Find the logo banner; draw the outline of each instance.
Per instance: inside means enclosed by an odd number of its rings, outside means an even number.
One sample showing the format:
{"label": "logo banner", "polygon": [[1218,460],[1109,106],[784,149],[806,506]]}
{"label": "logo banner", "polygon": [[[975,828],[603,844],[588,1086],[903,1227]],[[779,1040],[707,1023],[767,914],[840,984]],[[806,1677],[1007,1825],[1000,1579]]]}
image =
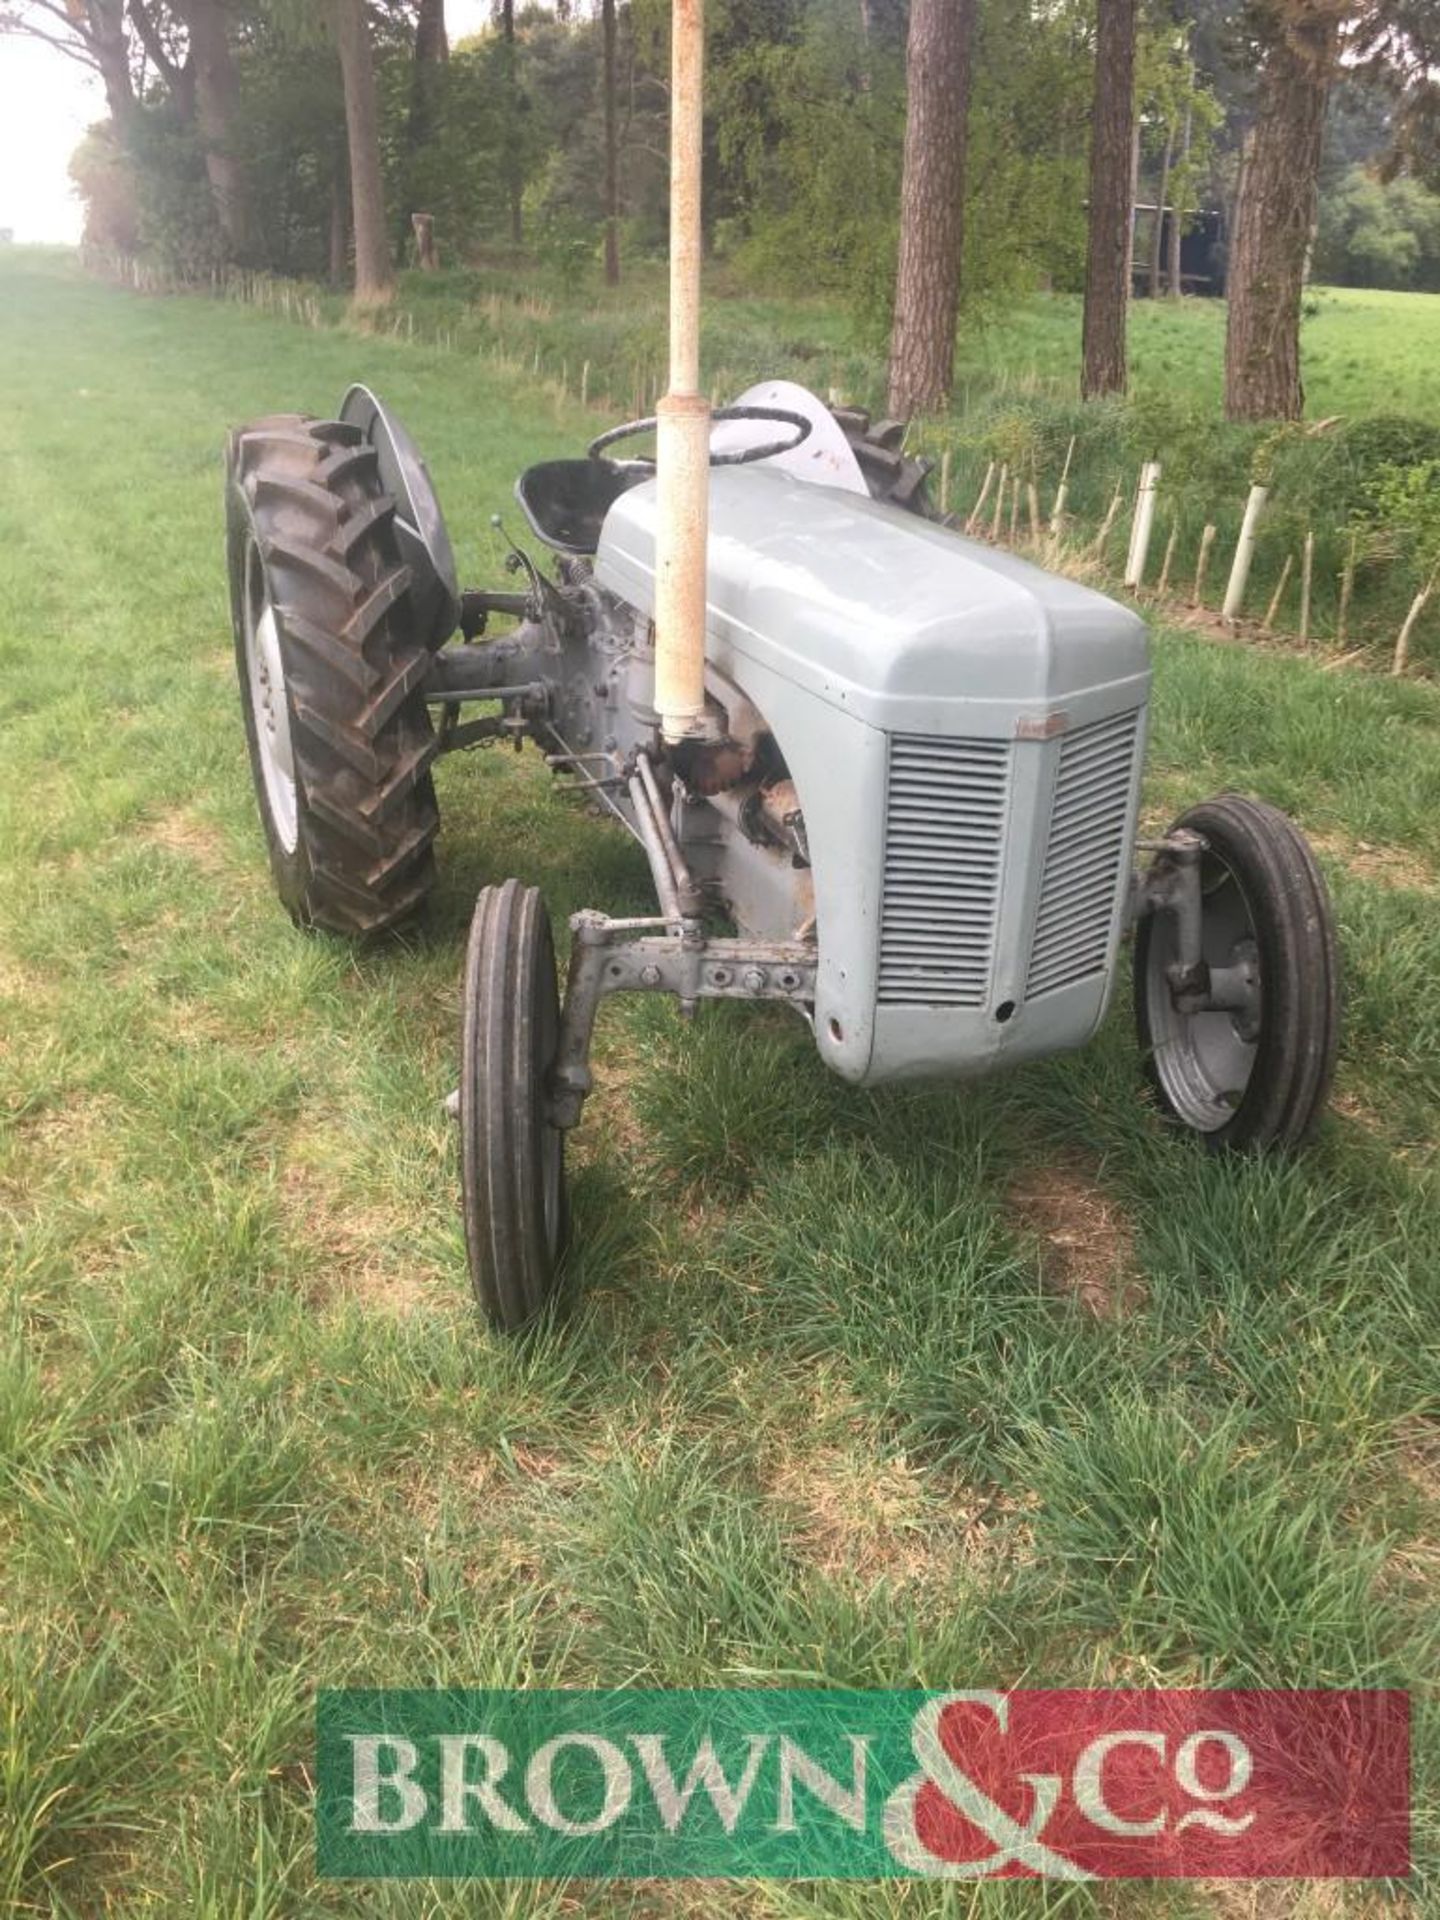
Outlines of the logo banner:
{"label": "logo banner", "polygon": [[1112,1878],[1402,1877],[1409,1869],[1409,1717],[1407,1696],[1399,1691],[1103,1690],[896,1692],[769,1690],[664,1690],[322,1691],[317,1704],[317,1844],[319,1873],[329,1877]]}

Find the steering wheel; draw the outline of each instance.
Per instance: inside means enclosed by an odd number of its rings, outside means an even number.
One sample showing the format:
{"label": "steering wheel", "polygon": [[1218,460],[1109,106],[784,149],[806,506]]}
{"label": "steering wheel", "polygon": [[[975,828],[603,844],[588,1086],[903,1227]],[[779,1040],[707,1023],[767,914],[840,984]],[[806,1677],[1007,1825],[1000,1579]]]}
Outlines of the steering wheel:
{"label": "steering wheel", "polygon": [[[710,465],[716,467],[750,464],[799,447],[812,433],[812,422],[804,415],[784,409],[760,406],[737,405],[714,410],[711,416],[712,423],[742,420],[770,421],[794,429],[793,437],[763,443],[729,452],[711,453]],[[656,417],[652,416],[622,424],[603,433],[590,443],[587,451],[589,458],[599,460],[608,448],[622,440],[653,432],[658,424]]]}

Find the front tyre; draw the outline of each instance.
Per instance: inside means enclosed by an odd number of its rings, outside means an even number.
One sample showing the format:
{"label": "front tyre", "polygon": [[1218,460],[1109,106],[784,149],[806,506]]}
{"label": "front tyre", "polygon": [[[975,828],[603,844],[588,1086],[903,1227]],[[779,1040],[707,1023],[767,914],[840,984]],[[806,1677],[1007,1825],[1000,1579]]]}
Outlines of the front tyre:
{"label": "front tyre", "polygon": [[227,548],[232,619],[249,755],[277,891],[296,923],[354,936],[381,933],[416,912],[436,878],[432,846],[440,823],[429,769],[438,750],[423,692],[431,651],[418,631],[394,525],[395,503],[381,485],[376,452],[353,425],[285,414],[232,433],[227,454]]}
{"label": "front tyre", "polygon": [[512,1335],[535,1321],[556,1297],[568,1225],[563,1133],[549,1118],[549,1078],[558,1045],[560,1020],[555,957],[548,919],[539,890],[510,881],[480,891],[472,921],[464,979],[459,1108],[463,1216],[471,1279],[480,1306],[496,1330]]}
{"label": "front tyre", "polygon": [[1192,808],[1174,823],[1201,836],[1202,955],[1206,965],[1254,983],[1245,1009],[1182,1012],[1175,1007],[1167,971],[1177,957],[1175,918],[1169,911],[1150,912],[1139,924],[1134,959],[1137,1034],[1147,1077],[1166,1116],[1198,1134],[1209,1150],[1295,1148],[1308,1138],[1325,1104],[1334,1069],[1339,1029],[1339,971],[1333,915],[1326,885],[1304,836],[1284,814],[1262,802],[1229,793]]}

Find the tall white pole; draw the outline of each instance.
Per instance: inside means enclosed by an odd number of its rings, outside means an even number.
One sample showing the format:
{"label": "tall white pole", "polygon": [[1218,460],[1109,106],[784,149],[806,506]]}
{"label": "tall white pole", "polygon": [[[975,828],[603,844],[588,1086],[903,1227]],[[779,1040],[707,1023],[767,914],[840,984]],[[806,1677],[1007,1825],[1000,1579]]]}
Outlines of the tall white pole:
{"label": "tall white pole", "polygon": [[656,703],[664,740],[673,744],[699,732],[704,709],[704,656],[708,519],[710,404],[700,390],[701,223],[704,33],[704,0],[673,0],[672,30],[670,278],[670,389],[657,406],[658,515],[656,549]]}

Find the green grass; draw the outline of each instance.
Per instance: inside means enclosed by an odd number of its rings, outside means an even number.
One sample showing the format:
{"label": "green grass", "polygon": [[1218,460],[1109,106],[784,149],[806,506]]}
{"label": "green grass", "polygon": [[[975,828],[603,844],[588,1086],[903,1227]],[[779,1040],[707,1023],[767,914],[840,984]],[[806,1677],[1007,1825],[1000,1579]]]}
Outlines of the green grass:
{"label": "green grass", "polygon": [[[856,1095],[824,1075],[802,1030],[777,1016],[714,1008],[688,1030],[658,1002],[612,1006],[574,1184],[579,1309],[563,1329],[519,1348],[487,1337],[468,1300],[447,1121],[463,931],[476,887],[513,871],[544,885],[552,908],[638,906],[646,877],[630,844],[552,798],[534,761],[488,753],[442,763],[443,879],[433,915],[409,940],[364,954],[292,931],[270,896],[238,724],[221,575],[219,447],[227,425],[286,405],[326,411],[351,376],[373,378],[426,446],[470,580],[496,575],[489,521],[521,463],[579,442],[595,420],[498,369],[426,348],[298,328],[239,307],[137,298],[15,261],[0,288],[0,1594],[0,1909],[68,1915],[555,1914],[1209,1914],[1201,1888],[375,1888],[314,1882],[309,1824],[311,1696],[323,1684],[1387,1683],[1417,1688],[1418,1851],[1434,1877],[1437,1438],[1440,694],[1162,633],[1151,803],[1160,814],[1231,781],[1290,806],[1320,837],[1339,903],[1349,987],[1339,1106],[1314,1152],[1293,1166],[1215,1164],[1163,1134],[1142,1101],[1123,1004],[1089,1052],[977,1088]],[[1276,1913],[1322,1910],[1277,1893]]]}
{"label": "green grass", "polygon": [[[666,283],[662,267],[644,262],[628,264],[624,285],[611,290],[593,278],[578,286],[537,268],[493,265],[471,271],[404,275],[401,303],[421,334],[467,327],[532,365],[538,346],[542,372],[554,376],[563,368],[574,385],[586,360],[618,402],[633,397],[638,381],[653,381],[664,365]],[[1440,295],[1321,287],[1308,293],[1301,336],[1308,415],[1316,420],[1336,415],[1405,414],[1440,422]],[[833,298],[759,294],[716,267],[707,288],[706,373],[726,391],[781,371],[817,387],[837,386],[874,405],[884,396],[884,358]],[[1004,391],[1038,392],[1060,402],[1078,396],[1082,304],[1078,296],[1047,294],[962,316],[957,343],[956,388],[962,416],[974,398]],[[1188,298],[1182,302],[1135,300],[1130,307],[1129,348],[1133,386],[1138,393],[1181,397],[1219,409],[1223,379],[1225,307],[1222,301]]]}
{"label": "green grass", "polygon": [[[1440,412],[1440,296],[1367,289],[1321,288],[1309,292],[1301,332],[1307,412],[1313,420],[1338,415],[1402,413],[1435,420]],[[962,325],[957,365],[962,379],[1053,382],[1057,393],[1072,394],[1079,378],[1081,305],[1078,296],[1040,296],[970,331]],[[1130,308],[1129,344],[1134,384],[1139,392],[1179,393],[1219,407],[1223,381],[1225,306],[1221,301],[1188,298],[1182,302],[1136,300]]]}

